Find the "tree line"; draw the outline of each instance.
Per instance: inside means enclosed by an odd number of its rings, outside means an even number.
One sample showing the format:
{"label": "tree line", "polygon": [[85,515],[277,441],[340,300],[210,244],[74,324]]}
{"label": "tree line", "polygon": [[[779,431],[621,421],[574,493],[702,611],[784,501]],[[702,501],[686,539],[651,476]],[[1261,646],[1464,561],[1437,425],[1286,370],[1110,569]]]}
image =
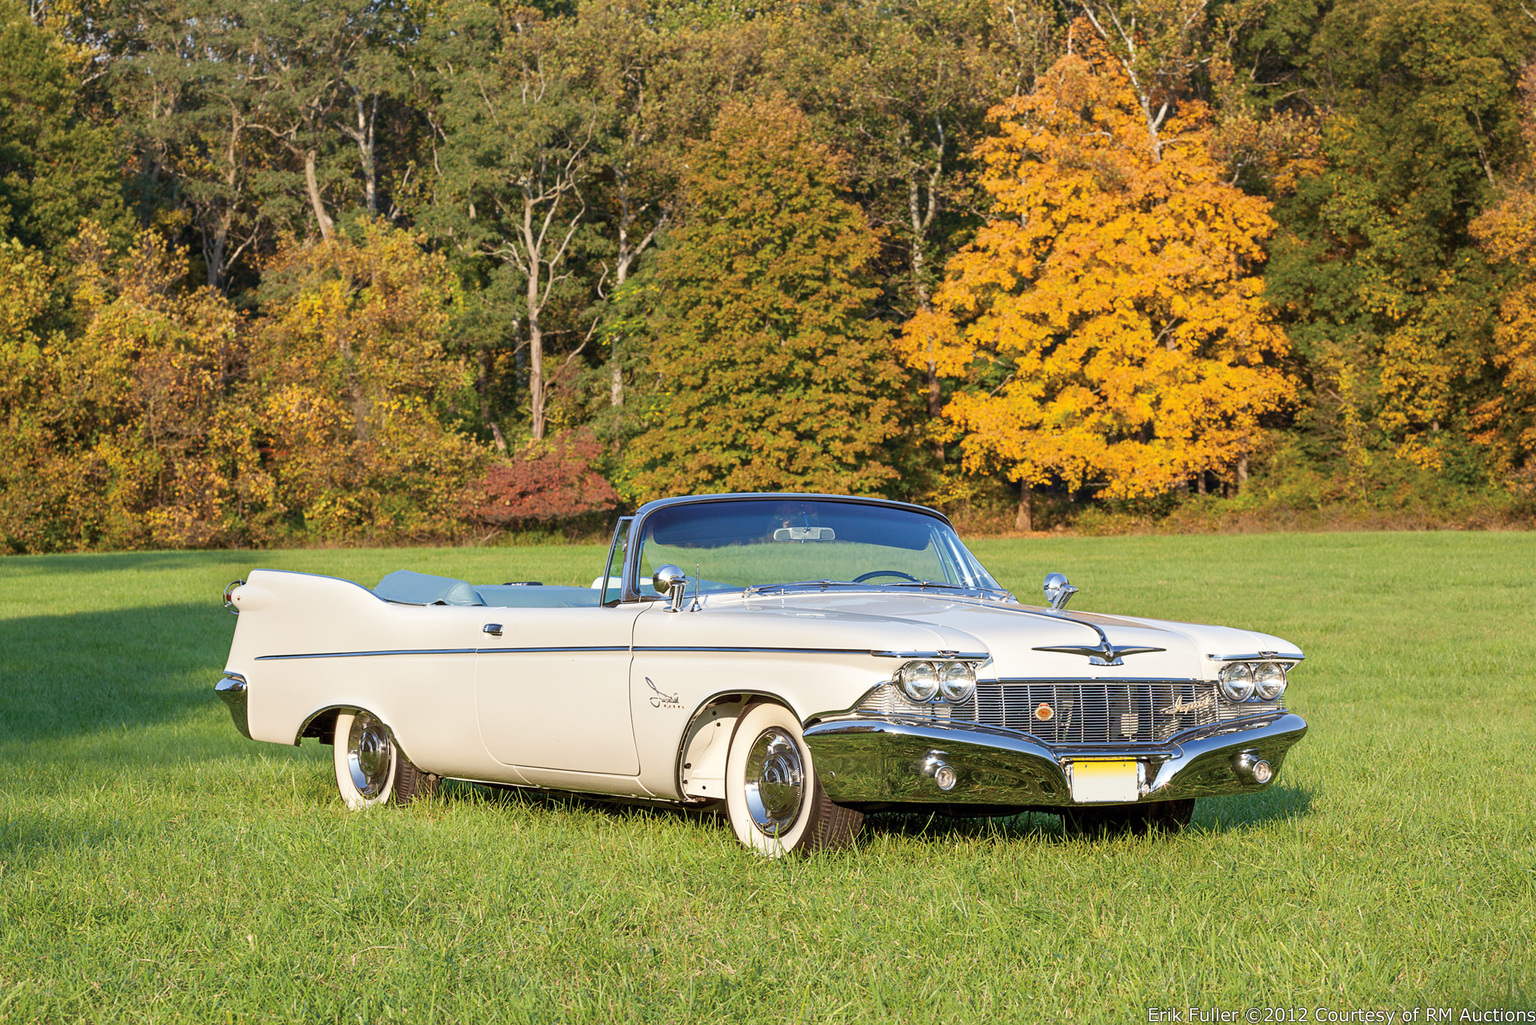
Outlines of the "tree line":
{"label": "tree line", "polygon": [[891,3],[694,0],[402,3],[397,0],[274,0],[236,12],[203,0],[0,0],[0,549],[20,551],[454,539],[540,523],[569,523],[661,495],[700,490],[820,490],[883,494],[951,507],[1006,506],[1028,528],[1047,505],[1168,504],[1267,487],[1303,503],[1417,492],[1529,493],[1536,487],[1536,70],[1536,17],[1506,0],[906,0]]}

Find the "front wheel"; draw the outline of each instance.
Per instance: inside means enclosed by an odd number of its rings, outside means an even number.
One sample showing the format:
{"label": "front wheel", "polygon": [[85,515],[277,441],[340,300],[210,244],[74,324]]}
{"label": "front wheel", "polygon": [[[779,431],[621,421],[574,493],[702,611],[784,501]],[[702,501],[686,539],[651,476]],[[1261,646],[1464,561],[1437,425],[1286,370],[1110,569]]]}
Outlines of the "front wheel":
{"label": "front wheel", "polygon": [[863,813],[833,804],[820,783],[797,718],[781,705],[763,703],[750,707],[735,727],[727,757],[726,791],[728,819],[738,840],[761,855],[772,857],[851,845],[863,822]]}
{"label": "front wheel", "polygon": [[419,771],[400,751],[387,726],[368,711],[338,713],[333,740],[335,774],[339,793],[349,808],[360,809],[384,804],[392,800],[399,805],[436,791],[439,777]]}

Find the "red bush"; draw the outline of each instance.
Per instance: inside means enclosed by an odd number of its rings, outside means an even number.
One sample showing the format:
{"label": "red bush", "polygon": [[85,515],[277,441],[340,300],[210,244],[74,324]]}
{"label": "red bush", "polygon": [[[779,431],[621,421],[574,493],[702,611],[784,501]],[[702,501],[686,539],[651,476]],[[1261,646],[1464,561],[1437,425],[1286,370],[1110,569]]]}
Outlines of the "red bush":
{"label": "red bush", "polygon": [[588,431],[576,431],[543,443],[534,442],[505,464],[493,467],[481,481],[482,502],[472,511],[472,519],[487,525],[502,526],[558,521],[614,508],[619,500],[615,488],[590,465],[602,454],[602,444]]}

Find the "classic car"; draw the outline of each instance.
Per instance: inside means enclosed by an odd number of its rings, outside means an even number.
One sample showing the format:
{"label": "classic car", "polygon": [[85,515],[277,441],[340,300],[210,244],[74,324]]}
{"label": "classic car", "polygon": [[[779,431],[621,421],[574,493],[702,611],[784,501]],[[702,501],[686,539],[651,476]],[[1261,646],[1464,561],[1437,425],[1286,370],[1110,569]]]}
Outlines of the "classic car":
{"label": "classic car", "polygon": [[1198,798],[1257,792],[1270,784],[1307,724],[1283,704],[1289,673],[1304,657],[1293,644],[1248,630],[1068,611],[1074,588],[1059,572],[1045,577],[1045,606],[1024,605],[990,576],[939,511],[891,501],[822,495],[730,494],[656,500],[617,521],[606,567],[590,588],[521,581],[487,585],[400,570],[372,589],[331,577],[258,569],[225,590],[225,603],[239,617],[218,693],[246,738],[295,746],[308,737],[333,745],[336,784],[347,805],[360,809],[432,793],[441,777],[722,809],[739,841],[766,855],[848,845],[870,811],[924,808],[959,814],[1057,813],[1076,832],[1176,830],[1189,822]]}

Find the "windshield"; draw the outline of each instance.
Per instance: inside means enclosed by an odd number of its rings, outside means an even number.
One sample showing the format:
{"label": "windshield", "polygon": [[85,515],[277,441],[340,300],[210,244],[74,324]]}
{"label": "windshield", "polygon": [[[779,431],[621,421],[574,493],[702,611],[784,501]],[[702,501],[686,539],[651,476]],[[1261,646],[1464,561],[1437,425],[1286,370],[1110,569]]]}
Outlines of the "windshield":
{"label": "windshield", "polygon": [[674,564],[697,581],[700,592],[764,588],[798,583],[952,587],[973,590],[1002,590],[961,543],[947,522],[919,511],[852,502],[806,499],[752,499],[680,505],[658,509],[645,518],[640,541],[639,576],[650,578],[661,565]]}

